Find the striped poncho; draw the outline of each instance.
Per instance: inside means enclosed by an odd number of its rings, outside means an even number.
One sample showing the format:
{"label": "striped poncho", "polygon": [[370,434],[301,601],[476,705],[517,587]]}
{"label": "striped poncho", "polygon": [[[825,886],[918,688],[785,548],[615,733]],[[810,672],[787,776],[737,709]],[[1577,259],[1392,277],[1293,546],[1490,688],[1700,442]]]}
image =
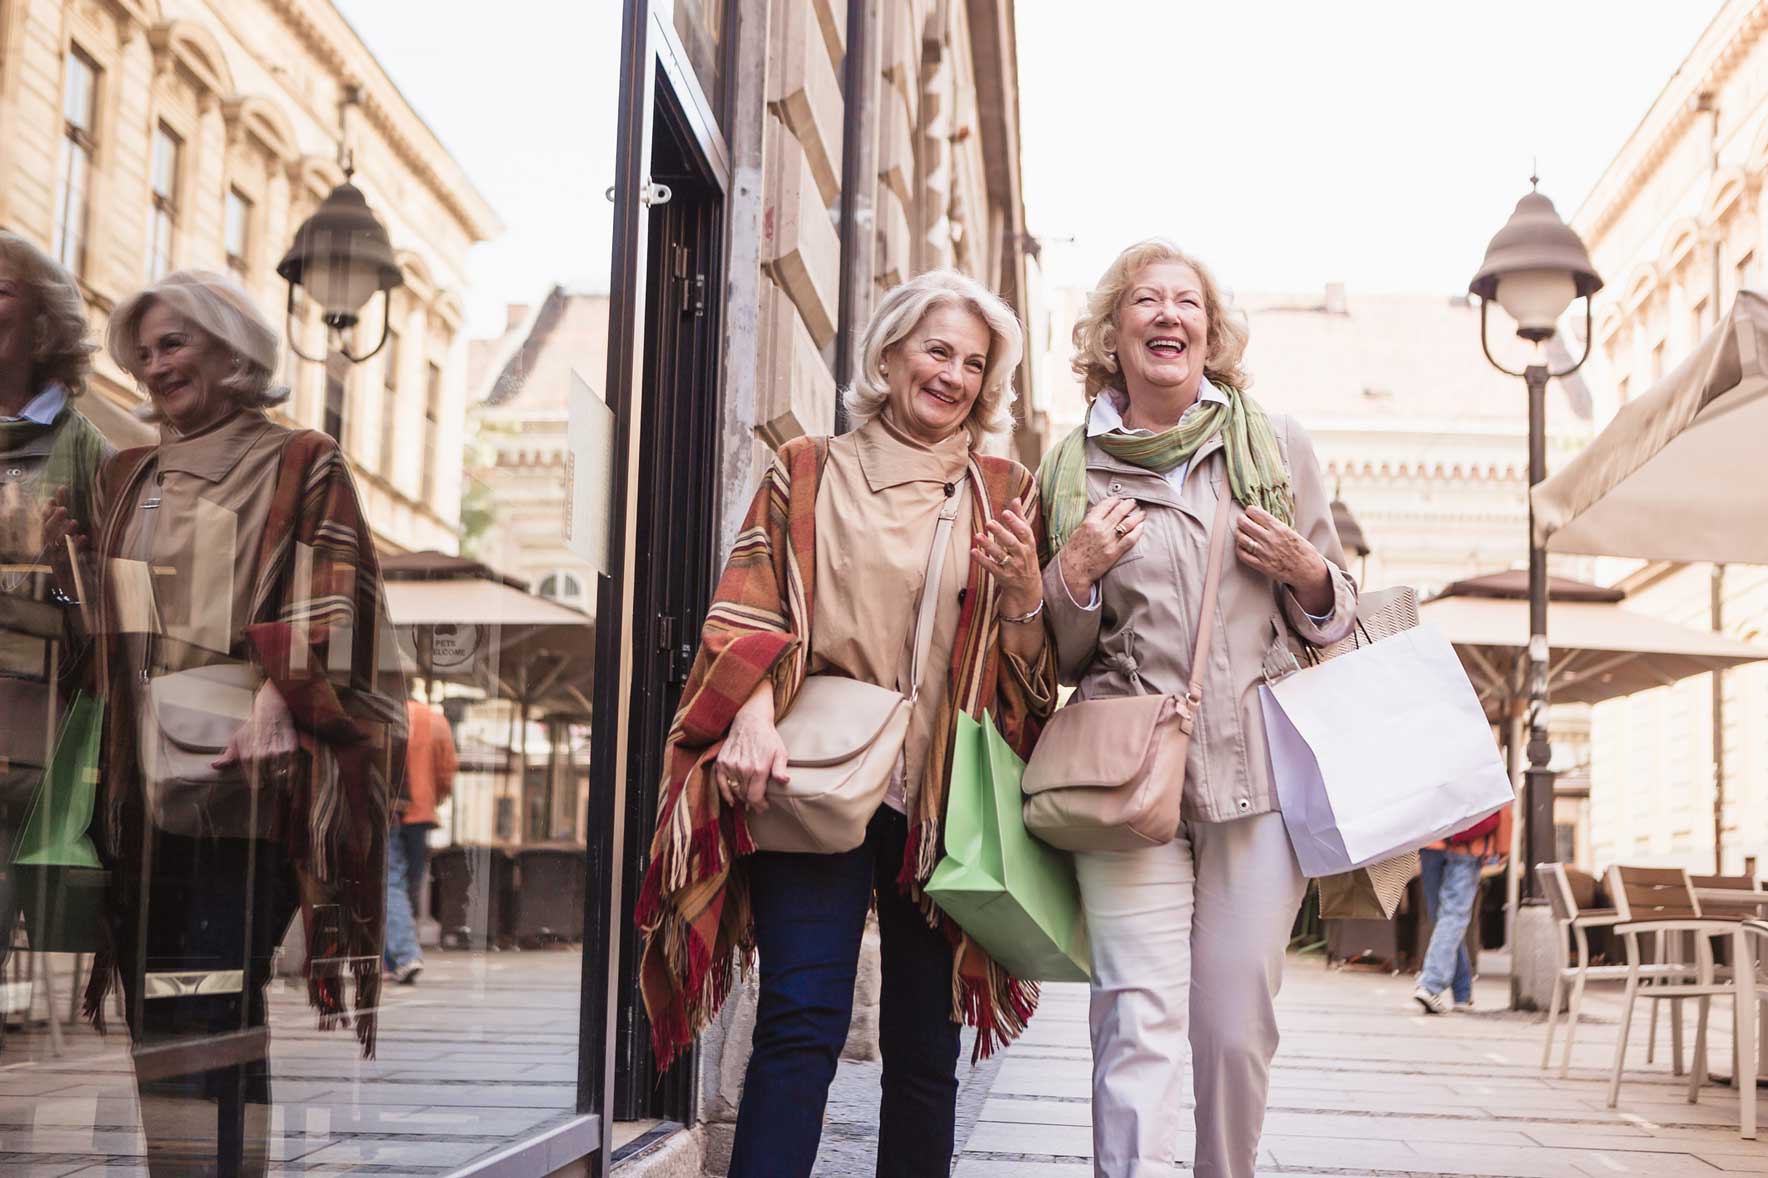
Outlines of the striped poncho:
{"label": "striped poncho", "polygon": [[[323,1029],[353,1024],[365,1057],[373,1055],[385,922],[386,841],[405,739],[404,685],[373,539],[346,462],[335,440],[314,430],[287,431],[262,535],[255,539],[250,613],[236,636],[232,657],[255,664],[288,704],[299,750],[276,800],[275,833],[301,878],[301,907],[307,935],[309,997]],[[120,452],[101,472],[101,523],[94,544],[100,578],[96,681],[107,700],[98,831],[113,880],[110,943],[95,961],[85,1000],[85,1014],[103,1029],[103,999],[130,935],[125,922],[136,904],[146,806],[136,739],[135,701],[106,582],[110,556],[119,551],[140,483],[152,470],[155,446]],[[316,920],[319,903],[335,906],[338,920]],[[354,984],[354,1021],[344,993],[346,981]]]}
{"label": "striped poncho", "polygon": [[[743,858],[755,849],[742,810],[724,806],[709,773],[736,712],[762,682],[772,680],[777,716],[788,711],[805,677],[815,590],[816,500],[828,439],[802,437],[784,445],[756,494],[715,593],[696,659],[668,736],[657,825],[635,919],[643,937],[641,983],[656,1057],[664,1066],[694,1040],[729,993],[738,959],[748,960],[755,946]],[[986,708],[1015,749],[1026,755],[1054,704],[1055,671],[1049,647],[1034,667],[1004,654],[999,645],[998,591],[993,579],[972,562],[951,657],[948,697],[934,724],[928,767],[909,816],[910,836],[897,882],[954,944],[953,1017],[978,1027],[976,1052],[983,1057],[1018,1034],[1036,1006],[1036,985],[1010,977],[929,902],[921,890],[937,862],[957,711],[979,719]],[[973,531],[1018,497],[1037,528],[1036,487],[1030,472],[1010,460],[973,455],[970,468]]]}

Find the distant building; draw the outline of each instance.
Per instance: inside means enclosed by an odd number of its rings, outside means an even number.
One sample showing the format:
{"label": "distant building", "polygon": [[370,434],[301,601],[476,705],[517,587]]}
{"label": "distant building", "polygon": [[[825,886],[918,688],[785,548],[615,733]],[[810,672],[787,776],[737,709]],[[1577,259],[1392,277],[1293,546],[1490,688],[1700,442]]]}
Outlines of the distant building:
{"label": "distant building", "polygon": [[[283,321],[289,290],[274,270],[300,224],[344,176],[338,165],[340,104],[348,85],[361,86],[361,101],[347,115],[357,184],[388,228],[405,278],[391,302],[392,334],[380,355],[350,370],[340,394],[328,398],[324,367],[288,356],[283,377],[295,391],[282,416],[337,435],[354,464],[370,522],[388,550],[456,548],[467,358],[461,297],[467,251],[501,228],[490,207],[328,0],[43,0],[0,7],[0,223],[45,247],[80,278],[96,333],[117,301],[171,270],[196,267],[234,273],[275,323]],[[153,435],[127,412],[141,400],[132,380],[103,358],[85,408],[116,442],[134,444]],[[303,300],[295,312],[297,335],[308,355],[321,355],[325,340],[316,309]],[[382,319],[378,297],[365,312],[358,353],[375,344]]]}
{"label": "distant building", "polygon": [[[1768,2],[1729,0],[1719,10],[1571,219],[1607,286],[1595,297],[1595,348],[1589,374],[1601,424],[1677,366],[1729,308],[1738,290],[1762,285],[1768,207],[1761,186],[1768,169]],[[1593,733],[1596,749],[1591,786],[1593,854],[1598,863],[1678,865],[1704,872],[1713,870],[1715,771],[1711,677],[1700,676],[1596,708]],[[1740,872],[1751,857],[1768,856],[1768,669],[1753,664],[1724,674],[1722,759],[1725,784],[1723,871]],[[1613,574],[1626,573],[1630,606],[1697,629],[1712,625],[1712,566],[1610,562]],[[1768,574],[1752,567],[1727,568],[1721,582],[1723,628],[1734,636],[1760,640],[1768,629]]]}

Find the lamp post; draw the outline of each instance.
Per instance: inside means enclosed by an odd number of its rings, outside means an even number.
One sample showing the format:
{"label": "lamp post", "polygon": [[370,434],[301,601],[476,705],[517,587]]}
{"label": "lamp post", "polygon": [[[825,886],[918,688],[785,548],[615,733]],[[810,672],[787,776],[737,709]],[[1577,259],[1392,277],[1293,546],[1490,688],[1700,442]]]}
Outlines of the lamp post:
{"label": "lamp post", "polygon": [[[1480,336],[1485,357],[1499,371],[1525,379],[1528,393],[1530,491],[1545,478],[1545,392],[1549,380],[1566,376],[1580,368],[1591,352],[1593,316],[1590,297],[1603,286],[1578,235],[1559,217],[1551,201],[1535,189],[1539,179],[1531,176],[1531,190],[1518,203],[1507,224],[1490,240],[1483,263],[1468,289],[1480,299]],[[1531,494],[1529,563],[1528,732],[1523,841],[1522,902],[1515,916],[1512,950],[1512,1007],[1535,1010],[1547,1005],[1550,981],[1560,964],[1551,915],[1532,866],[1557,860],[1548,718],[1547,575],[1545,553],[1536,538]],[[1495,299],[1517,324],[1516,334],[1536,345],[1536,360],[1519,372],[1507,368],[1492,355],[1487,337],[1488,305]],[[1577,297],[1586,300],[1584,355],[1563,371],[1549,371],[1542,346],[1556,334],[1558,320]]]}
{"label": "lamp post", "polygon": [[[390,292],[404,281],[386,230],[354,183],[352,157],[347,147],[349,110],[359,102],[359,91],[350,86],[340,102],[340,160],[345,178],[297,230],[291,247],[276,268],[289,287],[284,326],[291,350],[302,359],[325,366],[327,387],[326,430],[341,442],[344,380],[348,365],[363,363],[383,349],[390,334]],[[324,358],[307,355],[300,347],[294,321],[297,288],[304,288],[320,306],[329,342]],[[359,323],[362,309],[377,291],[383,295],[383,328],[379,342],[365,354],[350,352],[348,336]]]}

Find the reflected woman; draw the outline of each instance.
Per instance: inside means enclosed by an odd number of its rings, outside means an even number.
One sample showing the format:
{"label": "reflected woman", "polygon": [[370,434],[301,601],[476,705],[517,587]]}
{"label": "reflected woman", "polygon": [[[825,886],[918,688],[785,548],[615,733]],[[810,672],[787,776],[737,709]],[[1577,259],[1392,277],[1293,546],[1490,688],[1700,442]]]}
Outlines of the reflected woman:
{"label": "reflected woman", "polygon": [[[111,939],[86,994],[87,1015],[98,1021],[113,970],[123,983],[153,1173],[189,1173],[193,1152],[262,1174],[270,1092],[265,993],[274,951],[298,907],[307,930],[309,997],[326,1027],[351,1023],[345,984],[354,982],[355,1029],[365,1054],[372,1053],[381,967],[389,803],[405,725],[402,688],[373,542],[346,463],[330,436],[277,424],[265,412],[288,395],[273,384],[279,336],[231,278],[186,270],[121,302],[111,317],[106,344],[113,359],[141,383],[161,441],[117,455],[102,473],[99,524],[89,540],[98,567],[98,674],[108,693],[98,826],[113,870]],[[53,526],[75,532],[65,515]]]}
{"label": "reflected woman", "polygon": [[68,681],[86,641],[68,597],[56,593],[46,570],[48,561],[42,520],[51,500],[61,499],[74,519],[91,521],[93,484],[111,449],[99,431],[74,405],[85,389],[91,354],[84,303],[72,276],[28,240],[0,229],[0,597],[10,599],[0,611],[0,757],[0,937],[0,966],[5,963],[16,913],[15,872],[2,869],[13,859],[13,842],[36,795],[67,700],[59,695],[56,680]]}

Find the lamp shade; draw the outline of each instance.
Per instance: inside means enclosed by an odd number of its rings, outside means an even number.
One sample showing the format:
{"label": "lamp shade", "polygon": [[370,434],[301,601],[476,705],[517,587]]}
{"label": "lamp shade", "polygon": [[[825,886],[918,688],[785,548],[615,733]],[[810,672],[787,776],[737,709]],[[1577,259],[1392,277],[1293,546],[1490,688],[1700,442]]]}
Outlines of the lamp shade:
{"label": "lamp shade", "polygon": [[403,283],[386,229],[370,209],[362,192],[349,182],[337,186],[297,231],[293,244],[277,268],[277,273],[291,284],[303,287],[322,307],[328,322],[340,328],[357,323],[357,314],[376,291],[390,291]]}
{"label": "lamp shade", "polygon": [[1555,322],[1574,298],[1591,296],[1604,285],[1592,265],[1583,242],[1560,217],[1549,198],[1533,190],[1519,201],[1507,224],[1490,240],[1482,265],[1470,285],[1470,292],[1484,300],[1497,300],[1518,324],[1518,335],[1537,342],[1552,337]]}

